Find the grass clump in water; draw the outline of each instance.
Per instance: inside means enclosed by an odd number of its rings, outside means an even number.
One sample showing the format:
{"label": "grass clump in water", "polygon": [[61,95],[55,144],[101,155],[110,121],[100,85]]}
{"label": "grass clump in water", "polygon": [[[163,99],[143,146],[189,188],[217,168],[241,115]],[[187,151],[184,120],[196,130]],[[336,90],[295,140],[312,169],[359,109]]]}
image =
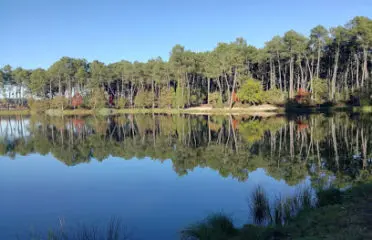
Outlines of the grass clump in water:
{"label": "grass clump in water", "polygon": [[251,198],[249,202],[249,206],[252,217],[255,224],[260,225],[267,224],[268,221],[271,221],[271,213],[270,208],[269,199],[267,195],[261,186],[257,186],[255,190],[252,193]]}
{"label": "grass clump in water", "polygon": [[317,191],[317,203],[318,207],[322,207],[324,206],[337,204],[341,204],[342,200],[342,194],[340,190],[335,188],[329,188],[329,189]]}
{"label": "grass clump in water", "polygon": [[39,235],[35,234],[31,234],[30,239],[35,240],[45,240],[43,239],[50,240],[128,240],[132,239],[129,233],[122,223],[119,218],[112,218],[107,225],[106,229],[100,229],[94,226],[89,227],[85,226],[80,227],[74,231],[69,231],[66,229],[64,227],[63,221],[60,221],[59,229],[55,230],[50,230],[46,237]]}
{"label": "grass clump in water", "polygon": [[203,221],[196,224],[192,225],[181,231],[181,239],[184,240],[202,239],[209,240],[221,240],[228,239],[237,235],[238,231],[234,226],[232,220],[227,216],[223,214],[215,214],[208,217]]}

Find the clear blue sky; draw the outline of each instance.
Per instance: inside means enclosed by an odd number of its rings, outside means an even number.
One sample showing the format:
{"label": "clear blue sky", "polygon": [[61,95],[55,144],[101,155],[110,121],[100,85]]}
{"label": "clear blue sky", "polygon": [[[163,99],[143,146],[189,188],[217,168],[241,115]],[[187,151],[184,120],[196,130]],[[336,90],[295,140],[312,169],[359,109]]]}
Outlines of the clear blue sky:
{"label": "clear blue sky", "polygon": [[244,37],[250,44],[260,47],[273,36],[277,34],[282,34],[290,28],[307,35],[310,29],[318,24],[328,27],[344,24],[356,15],[372,17],[372,0],[314,0],[310,1],[290,0],[261,0],[256,1],[240,0],[102,0],[0,0],[0,67],[6,64],[28,68],[47,67],[63,56],[85,58],[90,61],[97,59],[106,63],[110,63],[124,59],[145,61],[153,57],[160,56],[167,61],[171,48],[176,44],[183,44],[188,50],[201,51],[213,49],[217,43],[223,41],[227,42],[232,41],[237,37]]}

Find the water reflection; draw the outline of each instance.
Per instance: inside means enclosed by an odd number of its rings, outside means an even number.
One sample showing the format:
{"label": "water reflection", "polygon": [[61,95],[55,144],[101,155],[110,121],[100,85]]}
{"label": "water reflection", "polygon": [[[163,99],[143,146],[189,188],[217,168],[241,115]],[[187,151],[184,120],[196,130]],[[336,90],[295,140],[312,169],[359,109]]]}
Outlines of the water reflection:
{"label": "water reflection", "polygon": [[372,131],[370,116],[339,113],[331,116],[321,115],[299,116],[289,119],[283,116],[267,118],[236,116],[128,115],[105,118],[85,117],[52,118],[48,117],[0,117],[0,202],[2,209],[0,220],[0,239],[14,239],[15,233],[22,233],[34,226],[42,232],[56,225],[60,217],[65,217],[67,224],[104,224],[113,216],[119,216],[134,229],[135,236],[139,239],[176,239],[180,229],[216,211],[222,211],[232,215],[237,225],[250,222],[247,201],[250,192],[258,184],[263,186],[273,199],[277,196],[293,193],[299,185],[311,184],[315,187],[331,184],[342,187],[371,178],[370,170],[371,146],[370,138]]}
{"label": "water reflection", "polygon": [[1,127],[0,154],[15,158],[16,154],[25,155],[32,153],[44,155],[50,153],[57,159],[69,166],[90,162],[92,158],[103,161],[110,156],[126,159],[150,157],[154,161],[172,160],[174,171],[180,176],[185,175],[197,167],[206,167],[216,170],[223,177],[231,176],[241,181],[246,180],[249,172],[262,167],[275,179],[284,179],[289,185],[294,185],[308,176],[314,177],[336,175],[336,184],[343,186],[353,181],[369,177],[369,159],[371,155],[369,138],[371,131],[369,116],[350,116],[344,112],[333,116],[315,115],[298,117],[288,121],[283,117],[262,118],[252,117],[243,117],[146,115],[129,115],[106,118],[89,117],[53,118],[37,118],[33,117],[29,119],[5,117],[1,117]]}

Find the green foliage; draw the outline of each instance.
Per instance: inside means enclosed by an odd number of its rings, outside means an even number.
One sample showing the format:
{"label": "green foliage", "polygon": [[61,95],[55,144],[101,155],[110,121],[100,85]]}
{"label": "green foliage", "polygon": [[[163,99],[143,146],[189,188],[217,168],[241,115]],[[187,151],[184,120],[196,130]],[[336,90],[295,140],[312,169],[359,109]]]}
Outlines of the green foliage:
{"label": "green foliage", "polygon": [[100,116],[107,116],[111,114],[112,114],[112,110],[107,108],[99,108],[96,113]]}
{"label": "green foliage", "polygon": [[338,103],[347,103],[350,99],[350,91],[348,89],[344,89],[344,90],[339,91],[335,93],[335,101]]}
{"label": "green foliage", "polygon": [[104,63],[98,61],[94,61],[90,64],[91,78],[89,82],[88,81],[88,86],[96,91],[98,91],[98,90],[104,81],[108,74],[108,70]]}
{"label": "green foliage", "polygon": [[264,98],[266,103],[273,104],[282,104],[285,102],[286,98],[286,93],[277,88],[273,88],[273,89],[268,90],[264,92]]}
{"label": "green foliage", "polygon": [[105,107],[107,103],[107,100],[106,93],[103,88],[94,88],[89,96],[88,105],[91,109],[100,109]]}
{"label": "green foliage", "polygon": [[193,106],[199,106],[201,104],[205,103],[206,97],[206,96],[202,91],[202,89],[196,89],[191,92],[190,101],[190,105]]}
{"label": "green foliage", "polygon": [[63,96],[55,96],[54,98],[50,100],[50,108],[53,109],[59,109],[63,110],[67,107],[68,103],[68,99]]}
{"label": "green foliage", "polygon": [[293,30],[289,30],[291,31],[286,32],[283,38],[285,44],[290,54],[295,54],[303,52],[306,48],[306,45],[307,41],[306,37],[299,33]]}
{"label": "green foliage", "polygon": [[149,108],[152,107],[153,103],[153,94],[152,92],[144,91],[139,91],[136,96],[134,101],[135,107],[145,108]]}
{"label": "green foliage", "polygon": [[50,108],[50,101],[48,100],[36,100],[31,98],[27,100],[27,102],[29,107],[32,112],[44,112]]}
{"label": "green foliage", "polygon": [[171,108],[173,105],[175,101],[175,92],[173,88],[167,89],[169,88],[165,87],[161,89],[160,92],[158,100],[158,106],[161,108]]}
{"label": "green foliage", "polygon": [[128,100],[126,98],[122,97],[120,97],[117,102],[116,107],[119,109],[125,108],[128,104]]}
{"label": "green foliage", "polygon": [[368,106],[372,105],[372,94],[370,90],[368,89],[357,89],[353,94],[353,96],[359,99],[359,102],[360,106]]}
{"label": "green foliage", "polygon": [[183,90],[185,89],[179,86],[176,89],[175,106],[178,108],[184,108],[184,107],[186,103],[186,94]]}
{"label": "green foliage", "polygon": [[328,89],[328,84],[327,80],[318,78],[314,78],[313,81],[313,98],[315,102],[315,103],[319,104],[323,103],[327,101],[329,96]]}
{"label": "green foliage", "polygon": [[[26,86],[31,95],[45,98],[70,93],[74,90],[84,95],[92,89],[103,87],[116,94],[115,100],[122,96],[128,96],[132,107],[136,93],[140,94],[137,100],[139,106],[150,107],[142,95],[141,91],[150,91],[154,93],[150,100],[163,108],[170,106],[179,110],[187,107],[205,104],[206,96],[209,92],[221,92],[221,100],[210,99],[208,103],[218,107],[222,107],[221,102],[229,104],[231,92],[238,91],[242,103],[255,104],[267,103],[282,104],[285,98],[277,88],[262,93],[262,86],[278,87],[283,91],[289,91],[290,100],[295,97],[295,85],[300,82],[302,88],[314,87],[314,103],[320,104],[326,102],[329,97],[333,101],[346,101],[350,90],[359,87],[366,89],[370,88],[371,80],[370,48],[372,40],[372,21],[369,17],[357,16],[345,25],[332,28],[328,31],[325,27],[318,25],[312,29],[307,37],[293,30],[288,31],[282,36],[275,36],[264,45],[263,49],[248,45],[246,39],[238,38],[230,42],[220,42],[213,50],[204,52],[193,52],[180,45],[176,45],[172,48],[169,61],[164,61],[159,57],[151,59],[146,62],[130,62],[125,60],[106,65],[102,62],[95,60],[89,63],[84,59],[79,59],[68,57],[63,57],[54,63],[47,71],[42,69],[26,70],[20,67],[14,69],[9,65],[4,66],[0,71],[0,89],[5,98],[24,98],[22,88]],[[165,94],[163,88],[175,88],[175,93]],[[372,104],[369,99],[361,99],[362,105]],[[260,84],[253,84],[251,80],[253,76],[258,79]],[[304,105],[313,103],[309,98],[305,98]],[[325,81],[330,81],[330,87],[325,88]],[[311,77],[315,77],[313,86],[310,81]],[[157,107],[152,102],[151,107]]]}
{"label": "green foliage", "polygon": [[219,92],[213,92],[209,94],[209,104],[210,104],[214,107],[218,108],[222,108],[223,106],[223,104],[221,96]]}
{"label": "green foliage", "polygon": [[268,126],[266,126],[259,120],[251,120],[253,121],[248,121],[244,122],[239,125],[239,130],[243,139],[249,143],[253,143],[256,141],[257,141],[262,138],[266,129],[264,129]]}
{"label": "green foliage", "polygon": [[247,79],[246,79],[241,87],[238,91],[238,96],[240,100],[244,103],[253,104],[251,105],[259,104],[265,101],[265,95],[260,82],[256,80],[249,78]]}
{"label": "green foliage", "polygon": [[28,86],[31,92],[31,94],[42,97],[45,97],[45,91],[44,89],[47,82],[47,74],[45,70],[41,69],[37,69],[31,72],[30,81],[28,82]]}

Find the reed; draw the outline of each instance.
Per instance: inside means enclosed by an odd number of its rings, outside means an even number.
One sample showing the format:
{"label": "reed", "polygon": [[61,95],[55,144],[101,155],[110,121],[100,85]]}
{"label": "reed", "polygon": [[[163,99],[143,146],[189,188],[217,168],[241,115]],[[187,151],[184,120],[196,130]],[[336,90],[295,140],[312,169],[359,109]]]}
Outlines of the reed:
{"label": "reed", "polygon": [[184,240],[198,239],[213,240],[219,240],[228,239],[235,236],[239,232],[234,226],[231,218],[225,215],[220,213],[221,214],[215,214],[211,215],[202,221],[196,224],[194,224],[181,231],[181,239]]}

